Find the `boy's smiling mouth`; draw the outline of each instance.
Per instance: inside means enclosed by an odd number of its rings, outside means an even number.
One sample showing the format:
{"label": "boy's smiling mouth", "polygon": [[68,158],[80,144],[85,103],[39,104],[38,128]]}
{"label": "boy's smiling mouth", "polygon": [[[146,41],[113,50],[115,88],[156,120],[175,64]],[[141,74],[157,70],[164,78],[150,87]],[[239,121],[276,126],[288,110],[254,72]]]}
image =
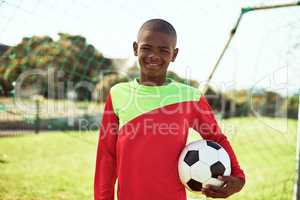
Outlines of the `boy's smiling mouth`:
{"label": "boy's smiling mouth", "polygon": [[151,68],[157,68],[161,67],[162,63],[161,62],[153,61],[146,61],[144,62],[146,67]]}
{"label": "boy's smiling mouth", "polygon": [[148,65],[146,66],[155,67],[159,67],[161,65],[157,63],[149,63],[145,65]]}

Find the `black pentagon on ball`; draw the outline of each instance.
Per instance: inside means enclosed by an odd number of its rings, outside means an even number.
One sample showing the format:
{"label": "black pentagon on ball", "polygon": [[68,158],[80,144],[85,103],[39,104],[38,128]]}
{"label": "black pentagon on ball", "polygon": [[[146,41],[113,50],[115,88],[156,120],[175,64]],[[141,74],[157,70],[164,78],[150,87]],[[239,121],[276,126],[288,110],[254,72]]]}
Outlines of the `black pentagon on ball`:
{"label": "black pentagon on ball", "polygon": [[220,145],[215,142],[211,141],[207,141],[207,145],[217,150],[218,150],[222,147]]}
{"label": "black pentagon on ball", "polygon": [[191,150],[190,152],[189,150],[185,156],[184,161],[190,166],[191,166],[195,163],[199,161],[199,152],[195,150]]}
{"label": "black pentagon on ball", "polygon": [[187,182],[187,184],[191,190],[196,191],[201,191],[202,187],[202,183],[199,182],[195,180],[191,179]]}
{"label": "black pentagon on ball", "polygon": [[210,166],[211,173],[213,178],[218,178],[216,177],[220,176],[224,175],[225,170],[225,166],[219,161]]}

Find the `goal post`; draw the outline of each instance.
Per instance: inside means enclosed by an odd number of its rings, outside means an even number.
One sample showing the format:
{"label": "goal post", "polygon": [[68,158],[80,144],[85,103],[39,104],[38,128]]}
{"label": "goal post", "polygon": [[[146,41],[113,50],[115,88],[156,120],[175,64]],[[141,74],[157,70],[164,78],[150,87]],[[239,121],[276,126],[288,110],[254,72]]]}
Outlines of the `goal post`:
{"label": "goal post", "polygon": [[299,93],[298,110],[298,120],[297,135],[296,158],[296,178],[294,186],[294,193],[293,200],[300,200],[300,172],[299,168],[300,164],[300,121],[299,123],[300,115],[300,91],[299,89]]}
{"label": "goal post", "polygon": [[230,44],[238,28],[240,23],[242,20],[243,15],[249,12],[254,11],[258,11],[271,9],[284,8],[291,7],[300,6],[300,1],[295,2],[282,4],[278,4],[262,6],[257,6],[247,7],[241,8],[241,12],[233,28],[231,29],[229,38],[228,39],[223,49],[211,71],[208,77],[202,90],[202,94],[206,94],[207,90],[208,90],[209,84],[213,77],[213,76],[217,69]]}

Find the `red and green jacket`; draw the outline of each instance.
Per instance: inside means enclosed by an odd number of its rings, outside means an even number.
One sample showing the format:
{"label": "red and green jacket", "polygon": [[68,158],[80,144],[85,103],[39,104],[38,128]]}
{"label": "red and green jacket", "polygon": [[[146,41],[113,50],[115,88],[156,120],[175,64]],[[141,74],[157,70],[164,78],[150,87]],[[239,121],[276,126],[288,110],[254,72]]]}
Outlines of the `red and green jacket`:
{"label": "red and green jacket", "polygon": [[116,180],[117,180],[117,192],[118,200],[186,200],[185,187],[181,184],[177,168],[179,155],[185,146],[187,141],[188,133],[189,128],[193,128],[201,135],[203,139],[213,140],[223,146],[230,156],[231,162],[232,174],[230,175],[245,179],[244,174],[238,163],[237,159],[225,135],[222,133],[206,100],[197,89],[170,79],[168,84],[160,86],[147,86],[139,84],[138,79],[134,79],[133,81],[117,84],[111,88],[109,96],[107,98],[103,115],[99,131],[99,142],[97,151],[96,166],[94,184],[94,200],[113,200]]}

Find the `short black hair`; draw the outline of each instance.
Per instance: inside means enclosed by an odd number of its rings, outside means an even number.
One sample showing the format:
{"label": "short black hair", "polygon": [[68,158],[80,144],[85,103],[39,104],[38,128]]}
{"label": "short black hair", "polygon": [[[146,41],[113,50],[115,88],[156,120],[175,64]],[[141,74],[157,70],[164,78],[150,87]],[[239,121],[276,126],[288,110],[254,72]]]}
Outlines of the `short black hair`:
{"label": "short black hair", "polygon": [[175,28],[168,22],[162,19],[151,19],[147,21],[140,27],[139,33],[143,30],[148,30],[152,31],[165,33],[174,37],[177,38],[177,34]]}

